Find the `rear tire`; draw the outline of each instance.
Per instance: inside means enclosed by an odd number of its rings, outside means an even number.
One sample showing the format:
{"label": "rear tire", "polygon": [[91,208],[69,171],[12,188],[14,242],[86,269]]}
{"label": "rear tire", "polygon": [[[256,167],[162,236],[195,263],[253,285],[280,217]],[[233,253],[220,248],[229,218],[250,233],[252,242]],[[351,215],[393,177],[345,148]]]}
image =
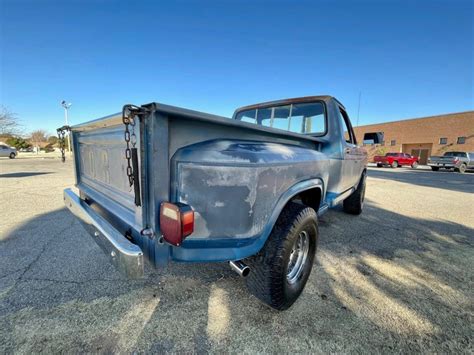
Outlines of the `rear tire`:
{"label": "rear tire", "polygon": [[432,167],[434,166],[431,167],[432,171],[439,171],[439,167]]}
{"label": "rear tire", "polygon": [[411,168],[416,169],[418,166],[418,162],[413,162],[411,166]]}
{"label": "rear tire", "polygon": [[14,159],[16,157],[15,153],[11,152],[13,153],[10,153],[9,157],[10,159]]}
{"label": "rear tire", "polygon": [[345,213],[351,214],[358,215],[362,213],[365,196],[366,180],[366,176],[365,172],[362,176],[357,188],[350,196],[343,201],[343,208]]}
{"label": "rear tire", "polygon": [[391,165],[392,168],[397,168],[399,165],[397,161],[393,161]]}
{"label": "rear tire", "polygon": [[318,236],[318,228],[317,215],[313,208],[290,202],[283,210],[264,246],[257,254],[245,260],[251,270],[249,276],[245,279],[247,287],[250,293],[269,306],[278,310],[288,309],[297,299],[303,290],[311,272],[316,251]]}
{"label": "rear tire", "polygon": [[459,168],[453,169],[457,172],[461,173],[461,174],[465,173],[466,169],[466,165],[465,164],[461,164]]}
{"label": "rear tire", "polygon": [[383,166],[382,164],[378,163],[377,162],[377,167],[380,168]]}

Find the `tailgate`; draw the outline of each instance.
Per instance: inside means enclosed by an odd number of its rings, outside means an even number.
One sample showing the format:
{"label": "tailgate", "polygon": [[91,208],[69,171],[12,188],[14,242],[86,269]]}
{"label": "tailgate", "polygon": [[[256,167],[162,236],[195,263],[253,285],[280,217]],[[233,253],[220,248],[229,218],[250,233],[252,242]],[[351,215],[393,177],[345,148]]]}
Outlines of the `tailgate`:
{"label": "tailgate", "polygon": [[[130,185],[127,173],[128,164],[125,155],[126,144],[124,136],[124,128],[121,113],[81,125],[75,126],[71,129],[73,138],[76,176],[76,184],[79,190],[107,210],[111,212],[129,225],[138,227],[139,221],[137,214],[138,208],[135,204],[134,187]],[[139,143],[138,124],[136,129],[137,148]]]}

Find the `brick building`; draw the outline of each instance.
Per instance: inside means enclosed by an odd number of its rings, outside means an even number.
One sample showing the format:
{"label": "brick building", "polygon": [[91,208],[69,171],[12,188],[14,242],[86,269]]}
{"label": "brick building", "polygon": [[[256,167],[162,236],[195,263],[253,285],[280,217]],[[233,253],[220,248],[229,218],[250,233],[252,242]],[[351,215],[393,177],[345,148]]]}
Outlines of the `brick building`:
{"label": "brick building", "polygon": [[363,142],[364,133],[377,132],[384,132],[384,143],[381,145],[366,145],[369,155],[369,160],[374,155],[383,155],[388,152],[401,152],[419,156],[421,164],[426,164],[427,158],[431,155],[441,155],[448,151],[459,151],[474,152],[474,111],[465,112],[396,121],[355,127],[354,129],[358,142]]}

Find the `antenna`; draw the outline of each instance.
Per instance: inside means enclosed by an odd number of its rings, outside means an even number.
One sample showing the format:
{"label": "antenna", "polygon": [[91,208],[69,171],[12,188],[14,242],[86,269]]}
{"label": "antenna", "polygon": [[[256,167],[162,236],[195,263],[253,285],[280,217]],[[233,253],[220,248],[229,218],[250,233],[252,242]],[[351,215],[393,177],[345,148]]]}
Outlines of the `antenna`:
{"label": "antenna", "polygon": [[360,111],[361,97],[361,90],[359,93],[358,105],[357,118],[357,122],[356,126],[358,127],[359,123],[359,115]]}

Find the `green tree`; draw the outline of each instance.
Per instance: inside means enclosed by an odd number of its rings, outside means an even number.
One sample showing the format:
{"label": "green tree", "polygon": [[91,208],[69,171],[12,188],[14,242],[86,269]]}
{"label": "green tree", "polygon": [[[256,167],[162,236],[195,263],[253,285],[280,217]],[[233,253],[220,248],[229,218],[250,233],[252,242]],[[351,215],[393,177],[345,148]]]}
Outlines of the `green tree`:
{"label": "green tree", "polygon": [[18,149],[29,148],[31,145],[24,139],[20,137],[10,137],[12,138],[8,138],[6,141],[7,144],[14,147]]}

